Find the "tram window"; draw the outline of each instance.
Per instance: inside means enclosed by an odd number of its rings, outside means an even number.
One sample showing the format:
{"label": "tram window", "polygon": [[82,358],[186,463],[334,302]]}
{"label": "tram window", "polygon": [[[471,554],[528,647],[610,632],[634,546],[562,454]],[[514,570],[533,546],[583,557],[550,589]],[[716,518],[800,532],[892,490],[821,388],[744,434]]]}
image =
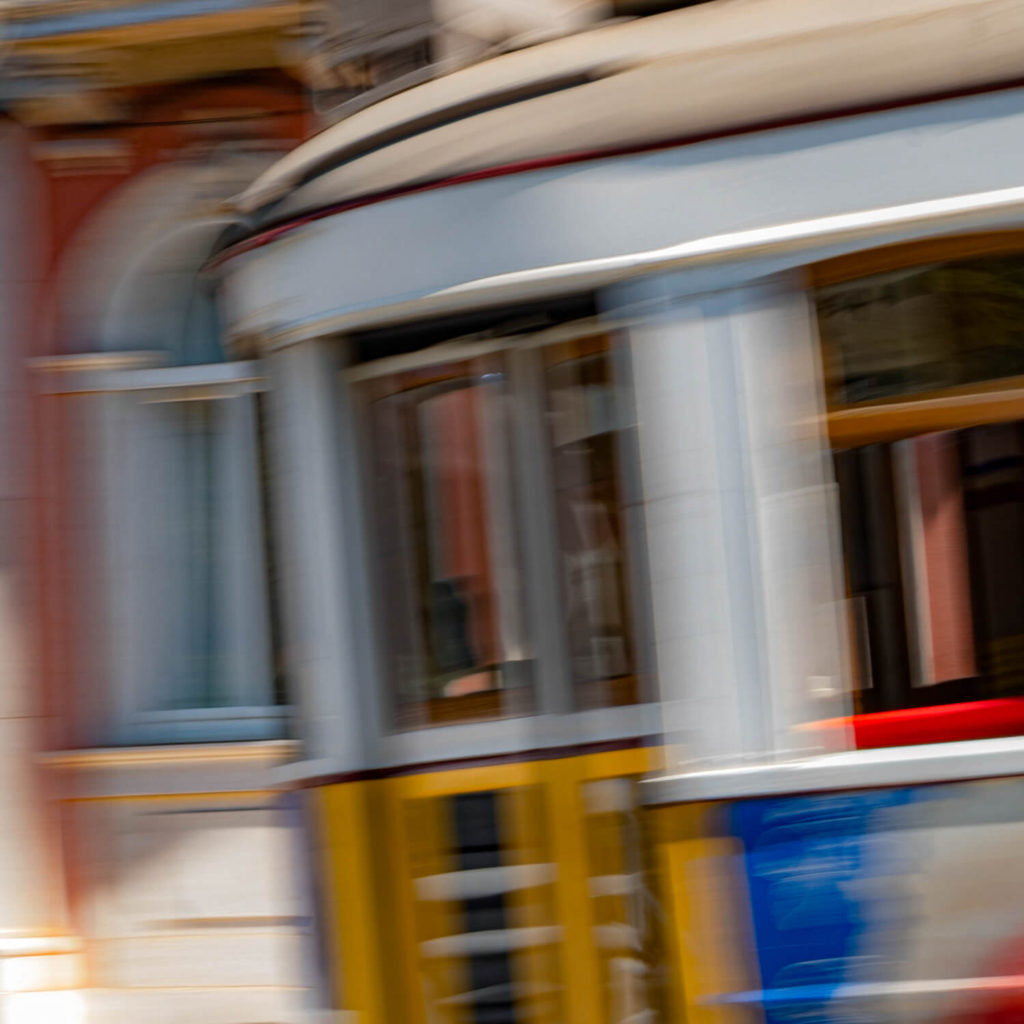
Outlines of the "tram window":
{"label": "tram window", "polygon": [[969,700],[1024,695],[1024,595],[1019,584],[1024,572],[1024,423],[1015,422],[926,435],[886,445],[870,445],[836,455],[849,588],[858,611],[855,628],[859,635],[861,699],[864,710],[880,711]]}
{"label": "tram window", "polygon": [[546,351],[545,387],[549,437],[551,449],[568,646],[572,679],[578,708],[633,703],[638,699],[635,652],[627,569],[626,536],[620,488],[621,404],[617,399],[610,358],[604,338],[593,338],[554,347]]}
{"label": "tram window", "polygon": [[1000,257],[949,263],[878,275],[821,289],[818,295],[819,325],[825,352],[830,402],[839,406],[1024,374],[1024,259]]}
{"label": "tram window", "polygon": [[1012,734],[1024,730],[1024,528],[1024,421],[1015,398],[1021,382],[1007,379],[1024,373],[1024,261],[1001,258],[958,262],[822,288],[818,296],[819,322],[829,388],[831,433],[842,445],[835,455],[857,689],[855,736],[860,747]]}
{"label": "tram window", "polygon": [[397,724],[404,727],[528,712],[532,707],[532,661],[525,621],[507,419],[508,385],[502,361],[491,358],[380,377],[368,383],[372,487],[371,528],[375,536],[375,567],[385,659],[398,705]]}

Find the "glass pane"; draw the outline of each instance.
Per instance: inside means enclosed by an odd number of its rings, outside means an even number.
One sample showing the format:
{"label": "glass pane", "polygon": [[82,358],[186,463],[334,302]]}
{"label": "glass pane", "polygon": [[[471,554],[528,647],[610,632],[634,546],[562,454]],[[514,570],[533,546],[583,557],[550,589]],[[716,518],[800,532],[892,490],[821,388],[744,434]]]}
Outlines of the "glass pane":
{"label": "glass pane", "polygon": [[116,540],[126,558],[124,567],[136,576],[137,604],[132,610],[132,636],[119,638],[136,650],[133,685],[147,693],[141,710],[161,711],[263,706],[273,702],[273,642],[267,591],[267,567],[255,409],[249,397],[229,399],[144,403],[138,406],[139,423],[131,447],[134,466],[125,482],[130,487],[131,507],[125,511],[126,535]]}
{"label": "glass pane", "polygon": [[926,435],[888,445],[870,445],[836,455],[853,631],[858,638],[861,710],[876,711],[1024,694],[1024,598],[1019,583],[1024,570],[1024,424],[1014,422]]}
{"label": "glass pane", "polygon": [[635,647],[627,572],[626,537],[620,481],[621,412],[612,375],[611,359],[601,338],[591,344],[574,343],[571,349],[551,352],[550,360],[569,355],[545,369],[545,383],[571,671],[578,707],[591,707],[632,703],[638,699]]}
{"label": "glass pane", "polygon": [[1009,258],[993,258],[940,265],[875,276],[822,289],[817,296],[820,333],[824,347],[830,403],[839,405],[893,397],[1024,374],[1024,260]]}
{"label": "glass pane", "polygon": [[1021,422],[994,422],[962,429],[916,434],[936,421],[915,420],[914,396],[949,388],[976,405],[974,415],[984,420],[989,381],[1024,376],[1024,259],[1003,257],[959,261],[876,276],[819,290],[816,300],[832,407],[901,396],[908,408],[890,423],[906,423],[905,438],[840,451],[835,456],[849,597],[849,625],[860,712],[884,712],[928,707],[928,714],[857,721],[853,726],[859,746],[1013,734],[1024,720],[1024,703],[995,699],[1024,696],[1024,603],[1018,581],[1024,568],[1024,433]]}
{"label": "glass pane", "polygon": [[178,621],[177,655],[171,663],[175,678],[165,694],[165,707],[197,708],[224,706],[226,695],[219,690],[224,677],[218,664],[220,634],[223,624],[216,599],[214,570],[215,554],[214,524],[216,515],[214,426],[211,402],[189,401],[168,406],[177,428],[170,441],[176,448],[172,472],[177,471],[177,479],[171,482],[172,490],[177,492],[169,525],[171,533],[166,555],[177,562],[176,575],[180,584],[173,595],[170,616]]}
{"label": "glass pane", "polygon": [[267,601],[267,615],[272,662],[273,704],[285,706],[290,698],[284,655],[281,604],[284,583],[280,573],[277,554],[279,542],[274,501],[274,481],[270,451],[272,424],[269,403],[263,394],[255,394],[253,398],[256,429],[259,499],[259,509],[263,523],[262,538],[262,552],[264,557]]}
{"label": "glass pane", "polygon": [[398,723],[403,726],[526,712],[530,709],[531,657],[525,634],[521,574],[515,530],[507,416],[508,391],[500,362],[476,361],[378,379],[368,386],[373,478],[370,521],[376,540],[376,578],[379,582],[383,652],[398,701]]}

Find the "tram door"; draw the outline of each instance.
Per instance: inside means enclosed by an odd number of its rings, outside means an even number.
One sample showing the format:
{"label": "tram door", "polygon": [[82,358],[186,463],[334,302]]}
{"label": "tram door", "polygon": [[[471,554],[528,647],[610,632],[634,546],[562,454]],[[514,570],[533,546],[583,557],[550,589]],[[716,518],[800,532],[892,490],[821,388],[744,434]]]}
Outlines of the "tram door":
{"label": "tram door", "polygon": [[[638,749],[535,762],[449,770],[377,781],[366,805],[373,834],[362,839],[368,881],[361,882],[342,855],[333,857],[340,975],[351,980],[342,990],[341,1005],[355,1010],[367,1005],[366,1021],[410,1021],[425,1024],[636,1024],[651,1020],[649,909],[639,827],[637,780],[647,768],[649,751]],[[369,992],[363,982],[367,960],[365,946],[378,936],[380,993]],[[353,931],[347,908],[363,905],[372,917],[358,935]],[[353,834],[338,827],[336,842],[344,848]]]}
{"label": "tram door", "polygon": [[545,826],[541,787],[527,785],[406,801],[404,811],[411,875],[418,981],[428,1021],[458,1024],[506,1024],[560,1020],[561,1002],[557,949],[559,936],[555,888],[557,870]]}

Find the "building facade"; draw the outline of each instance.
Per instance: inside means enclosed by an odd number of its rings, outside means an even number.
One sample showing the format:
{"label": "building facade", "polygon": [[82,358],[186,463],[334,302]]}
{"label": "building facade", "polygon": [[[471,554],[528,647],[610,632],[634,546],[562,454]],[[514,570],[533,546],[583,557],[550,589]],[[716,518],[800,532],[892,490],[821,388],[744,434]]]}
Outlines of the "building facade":
{"label": "building facade", "polygon": [[299,3],[225,4],[153,9],[145,5],[24,4],[5,10],[3,70],[3,300],[5,549],[4,804],[8,819],[1,858],[0,1015],[5,1022],[313,1020],[319,984],[302,808],[278,792],[271,776],[294,753],[267,579],[258,449],[260,386],[225,361],[214,291],[203,267],[225,224],[224,202],[312,130],[305,83],[294,70],[309,12]]}

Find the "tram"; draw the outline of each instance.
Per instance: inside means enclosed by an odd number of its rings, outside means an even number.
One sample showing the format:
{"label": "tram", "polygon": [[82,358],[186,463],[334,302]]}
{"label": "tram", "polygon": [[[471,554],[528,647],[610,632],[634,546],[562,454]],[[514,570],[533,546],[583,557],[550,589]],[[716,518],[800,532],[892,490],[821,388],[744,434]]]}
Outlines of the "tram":
{"label": "tram", "polygon": [[717,0],[508,52],[367,105],[285,156],[236,200],[239,219],[215,256],[233,348],[266,364],[278,516],[304,756],[286,774],[316,820],[332,1006],[365,1022],[820,1022],[1013,1020],[1024,1010],[1024,879],[1017,866],[1024,818],[1024,20],[1013,2]]}

